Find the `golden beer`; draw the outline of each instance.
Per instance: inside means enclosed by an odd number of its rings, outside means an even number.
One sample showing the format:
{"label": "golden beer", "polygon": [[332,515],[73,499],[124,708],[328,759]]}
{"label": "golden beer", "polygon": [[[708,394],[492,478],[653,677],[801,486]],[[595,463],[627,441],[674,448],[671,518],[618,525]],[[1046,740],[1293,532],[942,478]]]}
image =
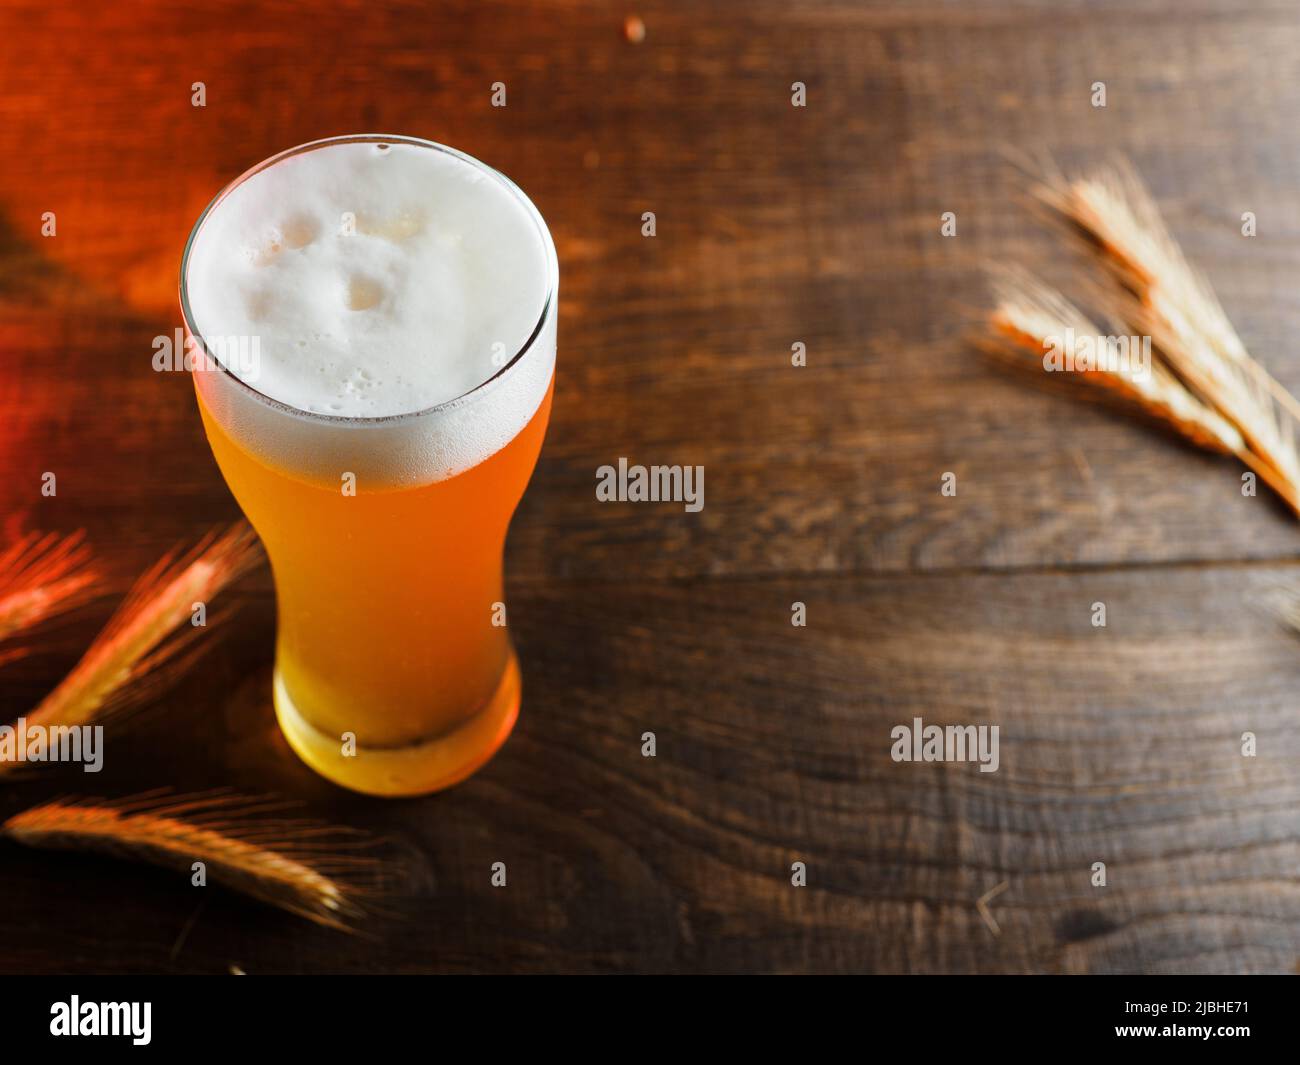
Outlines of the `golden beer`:
{"label": "golden beer", "polygon": [[[502,560],[507,527],[537,462],[550,411],[553,388],[557,271],[550,238],[531,204],[500,175],[474,164],[525,206],[544,253],[540,305],[528,309],[536,323],[513,358],[481,365],[482,382],[460,396],[424,409],[370,417],[299,407],[264,393],[220,362],[193,375],[203,424],[222,475],[266,547],[273,571],[278,611],[273,702],[282,730],[298,755],[321,774],[353,790],[382,795],[418,794],[453,785],[479,768],[501,746],[518,717],[521,675],[506,623]],[[310,220],[302,224],[327,246],[317,254],[327,264],[344,255],[367,265],[380,256],[427,254],[402,248],[411,227],[374,208],[356,216],[378,236],[357,251]],[[233,273],[237,289],[247,277],[308,289],[289,270],[314,281],[316,266],[304,261],[279,274]],[[192,238],[182,275],[182,300],[190,333],[205,342],[193,315]],[[390,374],[394,361],[383,352],[358,356],[378,379]],[[449,151],[403,138],[351,138],[323,143],[406,145]],[[325,319],[350,327],[383,299],[348,314],[326,307]],[[432,226],[447,246],[460,247],[444,234],[454,217]],[[346,403],[356,389],[346,382],[335,390]],[[391,307],[389,323],[406,321]],[[226,190],[204,215],[219,210]],[[488,300],[481,286],[467,294]]]}

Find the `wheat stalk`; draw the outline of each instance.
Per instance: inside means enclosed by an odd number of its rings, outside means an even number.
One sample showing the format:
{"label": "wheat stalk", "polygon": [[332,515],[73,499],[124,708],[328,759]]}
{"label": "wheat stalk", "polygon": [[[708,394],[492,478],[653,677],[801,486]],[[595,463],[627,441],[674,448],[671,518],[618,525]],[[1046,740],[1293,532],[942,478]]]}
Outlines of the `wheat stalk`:
{"label": "wheat stalk", "polygon": [[[1139,373],[1126,361],[1104,362],[1082,372],[1085,378],[1132,402],[1200,446],[1239,456],[1245,450],[1245,442],[1235,428],[1185,389],[1166,367],[1153,360],[1148,373]],[[1025,353],[1041,357],[1052,343],[1065,345],[1068,337],[1103,336],[1098,327],[1058,291],[1022,272],[1005,269],[994,280],[997,304],[989,320],[994,333]]]}
{"label": "wheat stalk", "polygon": [[[188,552],[167,554],[145,573],[72,671],[26,718],[30,726],[79,726],[107,712],[119,712],[140,703],[170,679],[173,672],[189,664],[204,645],[192,643],[200,631],[198,627],[166,643],[165,638],[190,617],[194,603],[208,603],[225,585],[252,566],[261,555],[251,528],[241,521],[222,534],[210,533]],[[0,761],[0,773],[17,763]]]}
{"label": "wheat stalk", "polygon": [[90,564],[91,553],[81,532],[65,536],[32,532],[21,538],[0,553],[0,640],[6,639],[58,613],[68,611],[93,599],[100,591],[100,575]]}
{"label": "wheat stalk", "polygon": [[141,860],[190,875],[195,862],[202,862],[209,880],[334,929],[350,931],[365,914],[360,901],[378,894],[382,861],[357,852],[374,847],[376,842],[353,830],[309,820],[270,819],[259,816],[291,804],[221,792],[181,796],[153,792],[119,801],[62,798],[13,815],[0,826],[0,834],[29,847],[96,852]]}
{"label": "wheat stalk", "polygon": [[[1281,479],[1275,468],[1255,454],[1235,427],[1186,388],[1169,369],[1154,359],[1147,374],[1139,374],[1122,362],[1085,371],[1082,376],[1131,401],[1199,447],[1235,455],[1289,502],[1294,498],[1294,486]],[[1051,342],[1062,343],[1072,330],[1076,337],[1101,335],[1096,326],[1060,293],[1029,276],[1005,270],[994,283],[999,301],[989,320],[995,334],[1023,352],[1041,357]]]}
{"label": "wheat stalk", "polygon": [[[1085,178],[1070,180],[1054,172],[1036,190],[1037,196],[1087,239],[1115,284],[1102,291],[1098,306],[1110,318],[1126,321],[1138,334],[1150,336],[1158,357],[1147,385],[1111,372],[1103,380],[1200,446],[1234,454],[1260,477],[1300,516],[1300,454],[1295,443],[1300,404],[1249,355],[1207,282],[1190,265],[1168,231],[1153,200],[1130,165],[1118,163]],[[1045,322],[1075,317],[1086,325],[1087,320],[1056,292],[1022,277],[1001,285],[991,323],[994,333],[1022,348],[1036,347],[1041,355]]]}

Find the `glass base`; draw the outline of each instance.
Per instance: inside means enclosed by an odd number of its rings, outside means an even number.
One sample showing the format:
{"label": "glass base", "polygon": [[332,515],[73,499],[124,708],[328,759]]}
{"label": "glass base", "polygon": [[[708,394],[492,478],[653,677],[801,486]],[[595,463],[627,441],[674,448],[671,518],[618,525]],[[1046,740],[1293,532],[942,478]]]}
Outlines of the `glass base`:
{"label": "glass base", "polygon": [[273,681],[274,703],[280,727],[295,753],[316,772],[340,786],[365,794],[394,797],[426,794],[458,784],[484,765],[506,741],[518,717],[521,691],[521,674],[513,649],[496,692],[484,709],[452,731],[425,742],[394,748],[365,748],[358,744],[354,755],[343,754],[341,737],[324,734],[308,723],[294,706],[277,670]]}

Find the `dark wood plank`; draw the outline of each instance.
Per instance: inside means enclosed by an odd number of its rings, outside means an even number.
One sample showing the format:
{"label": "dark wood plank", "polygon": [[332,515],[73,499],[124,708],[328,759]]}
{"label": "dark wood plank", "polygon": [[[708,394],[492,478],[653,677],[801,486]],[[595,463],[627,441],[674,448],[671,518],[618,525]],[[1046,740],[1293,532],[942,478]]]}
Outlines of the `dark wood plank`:
{"label": "dark wood plank", "polygon": [[[316,15],[309,35],[298,13],[232,3],[220,14],[167,5],[130,11],[13,7],[0,56],[10,86],[0,146],[11,163],[0,208],[7,345],[29,385],[0,399],[3,421],[27,423],[23,447],[0,456],[5,510],[34,506],[33,478],[48,467],[66,470],[80,521],[141,545],[146,558],[225,507],[184,388],[149,371],[152,338],[176,327],[175,271],[186,232],[206,197],[247,164],[289,143],[350,128],[385,127],[436,136],[480,154],[521,180],[553,225],[563,262],[561,364],[553,426],[534,490],[516,524],[513,548],[521,577],[731,574],[799,571],[889,571],[1292,556],[1296,526],[1270,499],[1242,501],[1234,463],[1198,454],[1147,426],[1023,387],[964,346],[965,312],[985,304],[982,265],[1012,259],[1067,282],[1071,260],[1016,205],[1023,184],[998,149],[1052,150],[1067,164],[1125,149],[1148,176],[1191,255],[1208,271],[1247,341],[1285,381],[1300,389],[1290,282],[1300,271],[1293,155],[1300,25],[1276,6],[1227,17],[1210,6],[1163,17],[1159,6],[1059,13],[1054,6],[893,9],[831,4],[722,9],[714,16],[647,4],[647,42],[631,46],[604,5],[428,12],[400,2]],[[635,461],[705,464],[709,502],[698,517],[594,505],[595,469],[625,453]],[[86,444],[70,425],[94,426],[105,440],[92,477],[75,471]],[[188,84],[208,70],[209,107],[191,108]],[[59,237],[37,236],[41,211],[58,211]],[[789,83],[808,82],[810,107],[789,107]],[[1110,89],[1107,109],[1090,107],[1090,84],[1100,78]],[[1242,209],[1260,215],[1260,237],[1239,236]],[[491,81],[507,81],[509,107],[488,107]],[[958,213],[958,237],[939,237],[940,211]],[[939,498],[940,475],[958,473],[958,499]],[[659,236],[640,237],[640,212],[657,211]],[[793,341],[808,344],[809,367],[788,365]],[[70,515],[49,506],[32,520],[54,525]],[[138,417],[107,422],[103,408],[112,403]]]}
{"label": "dark wood plank", "polygon": [[[170,951],[201,897],[186,879],[95,859],[4,850],[7,906],[0,915],[0,968],[30,970],[298,971],[550,970],[1099,972],[1290,971],[1300,959],[1300,899],[1292,885],[1300,835],[1300,726],[1293,711],[1300,682],[1300,646],[1259,605],[1290,569],[1226,567],[1061,575],[524,585],[513,590],[511,616],[525,667],[525,706],[518,730],[492,764],[465,785],[428,800],[391,803],[346,795],[311,775],[283,746],[267,703],[266,673],[273,616],[267,587],[251,582],[247,607],[203,668],[166,699],[167,708],[107,734],[106,765],[93,788],[118,794],[167,782],[189,787],[225,785],[302,796],[312,812],[389,835],[411,866],[373,940],[347,939],[213,890],[175,959]],[[892,762],[890,729],[918,717],[931,724],[998,724],[1001,768]],[[62,772],[4,786],[4,810],[85,784]],[[1010,885],[990,905],[998,936],[980,918],[974,902],[1003,881]],[[508,887],[489,886],[492,862],[507,862]],[[808,863],[808,887],[790,886],[793,861]],[[790,626],[792,601],[807,603],[808,627]],[[1258,757],[1241,757],[1241,734],[1258,735]],[[1094,861],[1107,863],[1108,887],[1090,886]],[[1106,628],[1090,625],[1092,602],[1108,605]],[[656,733],[657,757],[641,757],[643,732]]]}

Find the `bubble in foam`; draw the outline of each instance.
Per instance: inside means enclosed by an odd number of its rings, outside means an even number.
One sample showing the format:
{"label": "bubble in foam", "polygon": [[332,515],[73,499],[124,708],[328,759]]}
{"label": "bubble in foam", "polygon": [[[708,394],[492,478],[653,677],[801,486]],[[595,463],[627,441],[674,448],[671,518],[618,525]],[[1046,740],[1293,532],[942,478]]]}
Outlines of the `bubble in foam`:
{"label": "bubble in foam", "polygon": [[375,281],[362,275],[355,275],[349,279],[347,286],[347,306],[354,311],[360,311],[372,309],[382,301],[384,293],[383,288]]}
{"label": "bubble in foam", "polygon": [[282,241],[285,247],[292,249],[302,249],[316,239],[319,231],[319,224],[316,219],[303,215],[295,215],[287,220],[282,227]]}

